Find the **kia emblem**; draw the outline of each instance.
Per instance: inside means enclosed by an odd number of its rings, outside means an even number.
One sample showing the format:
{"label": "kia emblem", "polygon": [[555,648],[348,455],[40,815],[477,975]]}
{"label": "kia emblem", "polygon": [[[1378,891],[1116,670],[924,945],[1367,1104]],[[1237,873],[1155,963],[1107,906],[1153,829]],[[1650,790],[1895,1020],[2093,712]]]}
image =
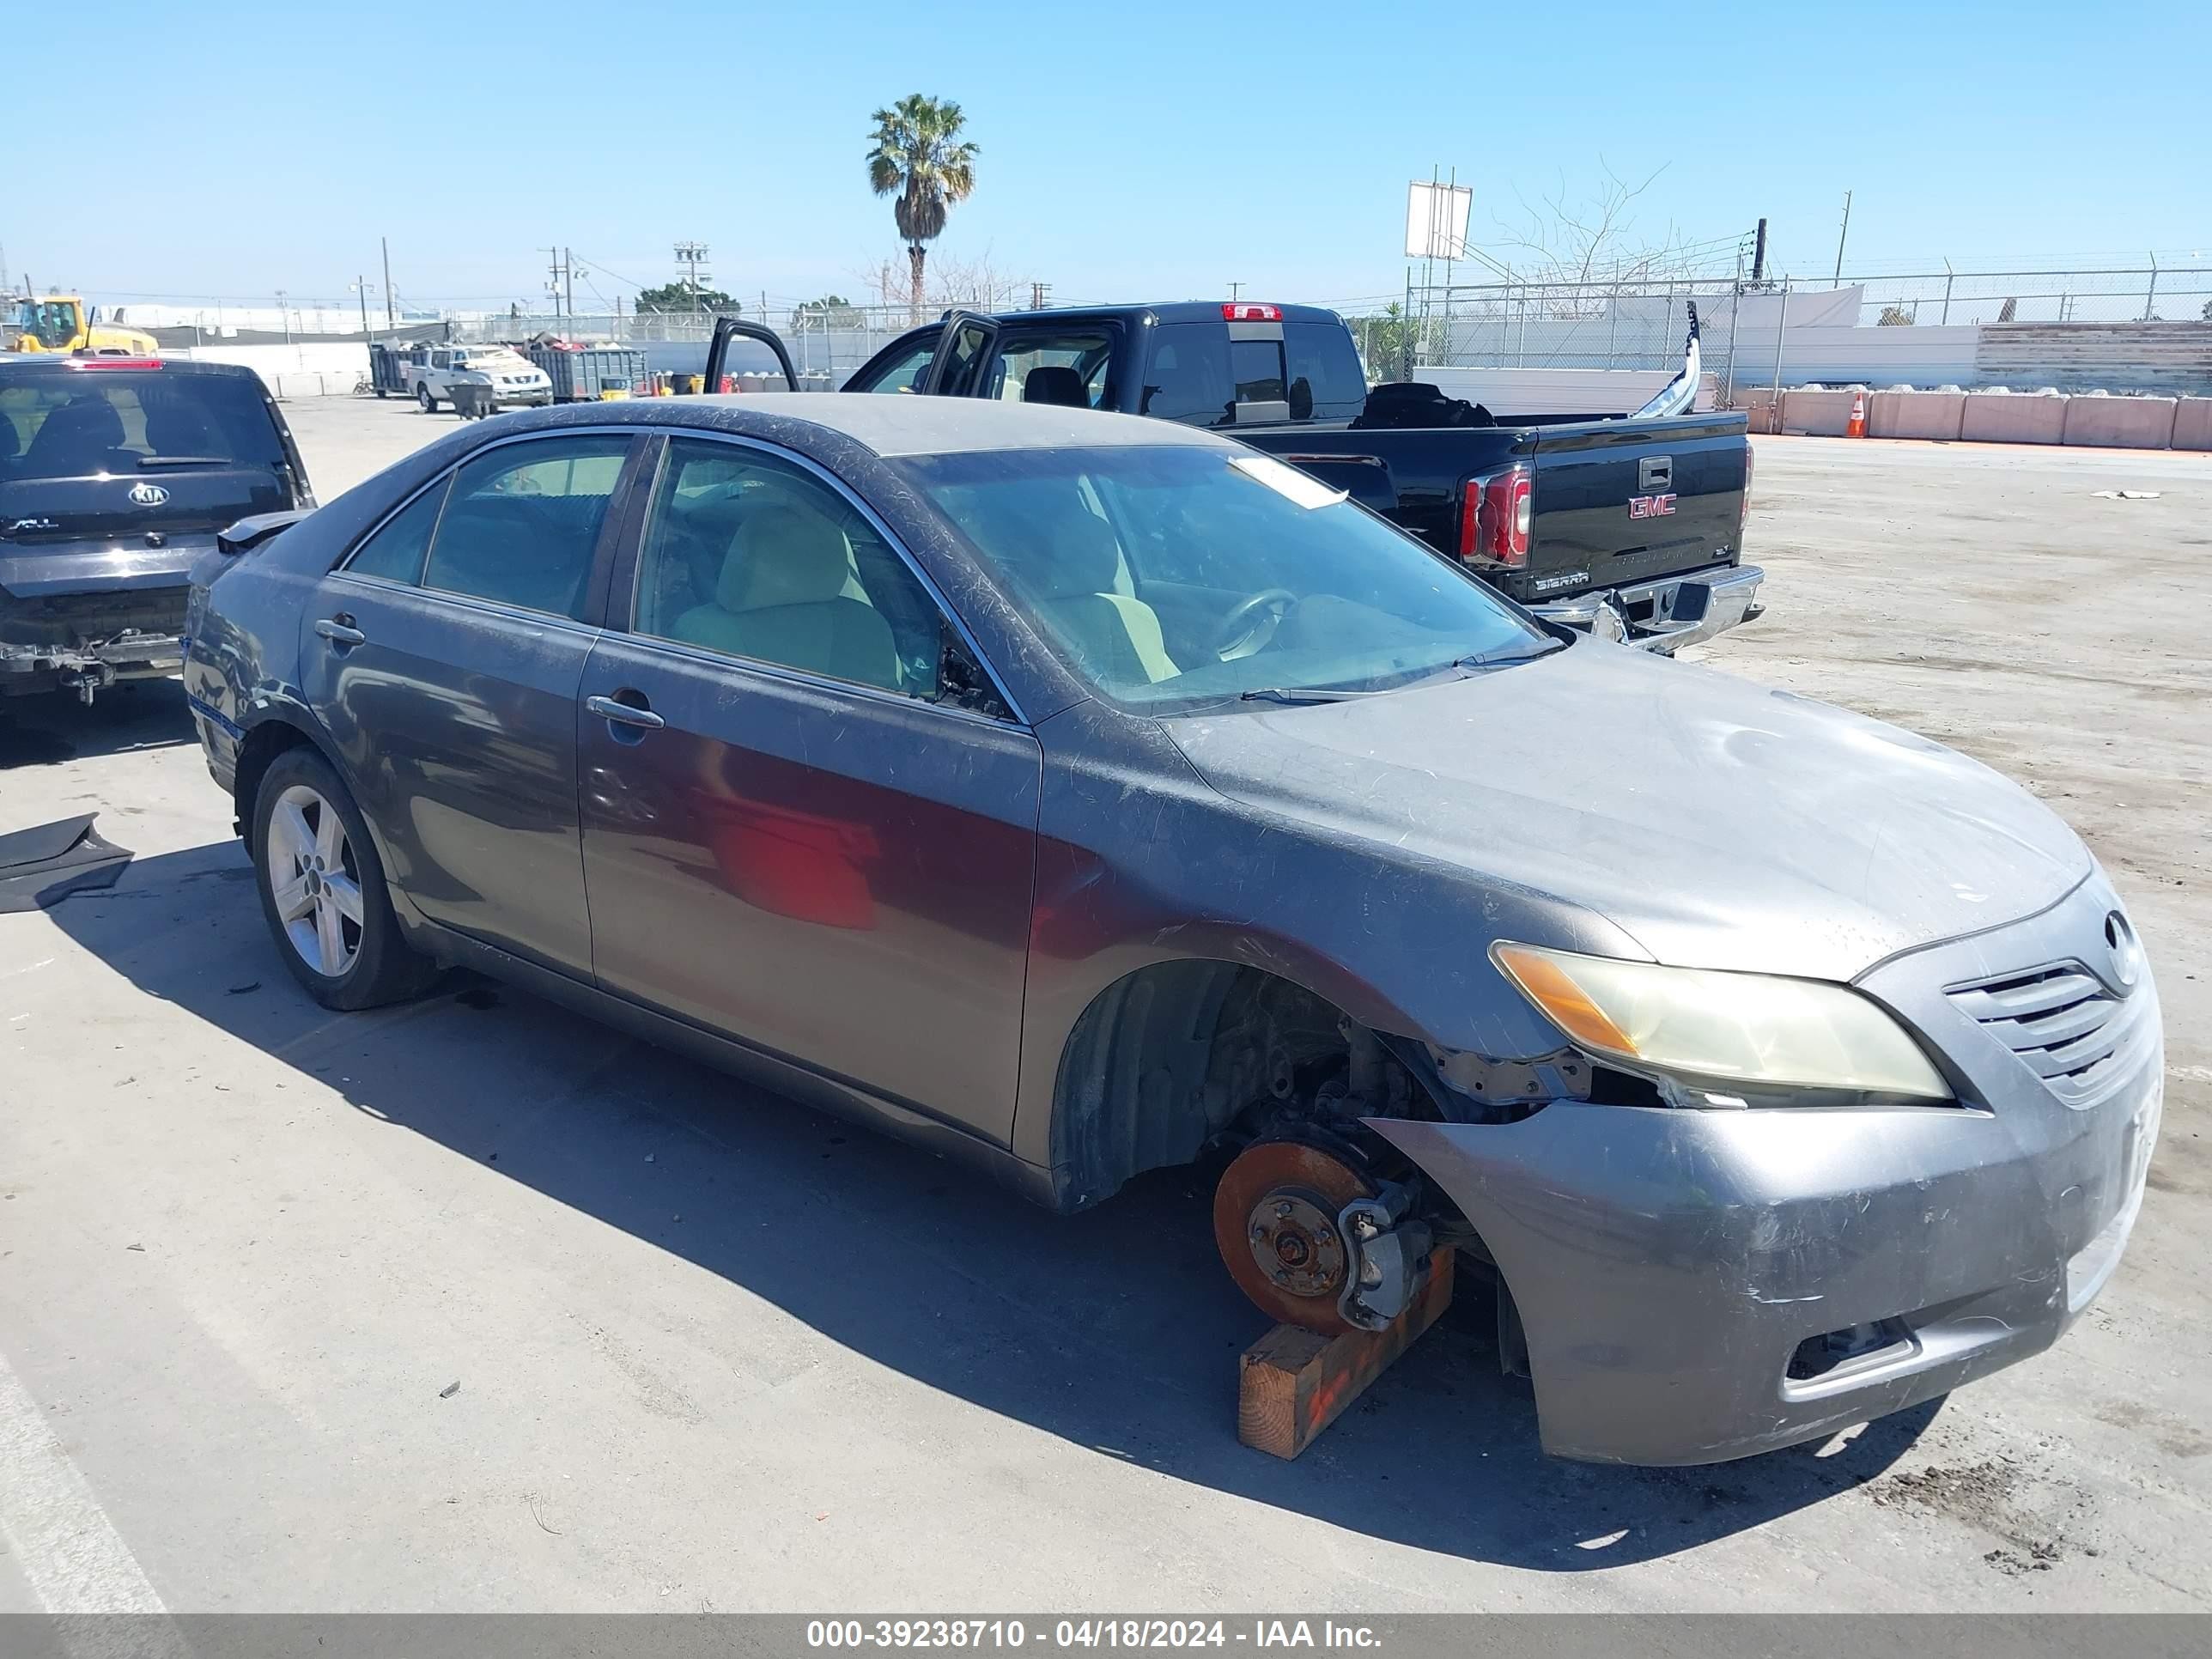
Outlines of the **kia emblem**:
{"label": "kia emblem", "polygon": [[169,499],[169,493],[166,489],[154,483],[143,482],[135,485],[129,493],[129,499],[134,505],[149,507],[160,506]]}

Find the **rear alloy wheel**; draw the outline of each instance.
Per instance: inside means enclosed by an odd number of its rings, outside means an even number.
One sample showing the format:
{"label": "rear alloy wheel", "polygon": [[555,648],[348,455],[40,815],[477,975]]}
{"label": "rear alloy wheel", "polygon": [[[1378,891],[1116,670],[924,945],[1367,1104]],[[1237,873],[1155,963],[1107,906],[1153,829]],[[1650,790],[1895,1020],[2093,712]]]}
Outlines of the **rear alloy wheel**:
{"label": "rear alloy wheel", "polygon": [[1331,1150],[1292,1140],[1257,1141],[1240,1153],[1224,1173],[1216,1191],[1213,1210],[1217,1248],[1231,1278],[1255,1306],[1275,1320],[1334,1337],[1358,1328],[1341,1312],[1339,1301],[1347,1282],[1352,1251],[1338,1223],[1346,1205],[1377,1195],[1374,1182]]}
{"label": "rear alloy wheel", "polygon": [[434,413],[438,401],[432,396],[426,384],[418,383],[416,389],[416,401],[421,410],[425,413]]}
{"label": "rear alloy wheel", "polygon": [[408,946],[399,932],[374,844],[342,784],[328,763],[310,749],[294,748],[279,756],[264,779],[254,809],[252,848],[264,915],[288,968],[318,1001],[336,1010],[371,1007],[417,993],[434,976],[434,966]]}

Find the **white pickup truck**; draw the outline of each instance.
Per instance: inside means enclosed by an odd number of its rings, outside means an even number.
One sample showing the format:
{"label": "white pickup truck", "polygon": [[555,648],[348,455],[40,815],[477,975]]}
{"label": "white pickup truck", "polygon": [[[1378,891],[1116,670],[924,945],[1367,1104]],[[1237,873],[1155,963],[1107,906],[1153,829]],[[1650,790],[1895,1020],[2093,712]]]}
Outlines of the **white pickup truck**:
{"label": "white pickup truck", "polygon": [[490,386],[495,404],[549,404],[554,400],[550,380],[544,373],[505,346],[416,346],[402,360],[401,369],[406,386],[424,413],[434,412],[441,402],[451,403],[455,384]]}

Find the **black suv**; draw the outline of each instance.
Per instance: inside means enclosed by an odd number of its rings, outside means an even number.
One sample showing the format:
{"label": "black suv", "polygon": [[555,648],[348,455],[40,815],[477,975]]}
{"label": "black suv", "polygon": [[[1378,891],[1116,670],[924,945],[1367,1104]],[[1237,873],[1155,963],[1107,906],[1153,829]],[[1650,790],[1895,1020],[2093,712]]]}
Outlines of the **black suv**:
{"label": "black suv", "polygon": [[244,517],[314,506],[298,450],[281,414],[254,372],[238,366],[112,356],[0,356],[0,696],[70,689],[85,701],[118,680],[167,675],[178,669],[191,565],[215,544],[217,531]]}

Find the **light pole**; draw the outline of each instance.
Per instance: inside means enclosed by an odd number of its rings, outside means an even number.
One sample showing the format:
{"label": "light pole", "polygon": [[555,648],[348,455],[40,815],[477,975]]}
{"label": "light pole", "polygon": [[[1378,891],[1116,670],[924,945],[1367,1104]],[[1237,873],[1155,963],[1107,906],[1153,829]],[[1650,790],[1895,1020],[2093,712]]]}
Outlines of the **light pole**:
{"label": "light pole", "polygon": [[368,295],[374,289],[375,284],[368,283],[364,276],[358,276],[351,287],[359,297],[362,330],[367,339],[373,343],[374,337],[368,317]]}
{"label": "light pole", "polygon": [[279,308],[284,342],[289,346],[291,343],[291,333],[289,310],[286,304],[287,290],[276,289],[275,295]]}

